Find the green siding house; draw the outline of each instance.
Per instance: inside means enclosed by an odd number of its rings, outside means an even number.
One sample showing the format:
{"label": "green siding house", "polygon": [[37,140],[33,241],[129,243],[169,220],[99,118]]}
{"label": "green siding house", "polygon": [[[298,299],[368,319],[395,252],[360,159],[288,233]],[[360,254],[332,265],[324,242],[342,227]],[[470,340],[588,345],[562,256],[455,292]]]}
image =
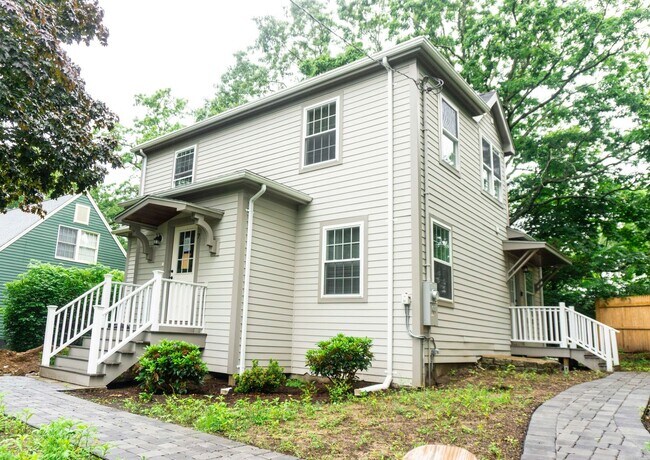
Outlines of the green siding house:
{"label": "green siding house", "polygon": [[[85,195],[71,195],[44,202],[43,207],[47,214],[45,218],[41,218],[34,214],[26,213],[18,209],[11,210],[0,216],[0,306],[2,305],[6,283],[13,281],[22,273],[26,271],[29,263],[34,260],[68,266],[82,267],[94,264],[100,264],[113,268],[123,270],[125,266],[125,251],[111,232],[111,229],[92,198]],[[4,331],[0,314],[0,343],[3,343]]]}

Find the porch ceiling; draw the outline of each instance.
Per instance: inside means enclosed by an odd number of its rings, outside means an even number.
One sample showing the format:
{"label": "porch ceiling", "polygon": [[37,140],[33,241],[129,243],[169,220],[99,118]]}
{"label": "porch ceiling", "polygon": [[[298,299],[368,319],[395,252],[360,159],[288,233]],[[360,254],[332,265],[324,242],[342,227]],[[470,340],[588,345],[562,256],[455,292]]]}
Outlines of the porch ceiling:
{"label": "porch ceiling", "polygon": [[182,213],[191,214],[195,214],[214,219],[222,219],[224,211],[196,205],[183,201],[150,196],[146,196],[115,217],[116,222],[127,224],[136,224],[148,227],[156,227]]}
{"label": "porch ceiling", "polygon": [[517,240],[507,240],[503,242],[503,248],[504,252],[511,254],[519,260],[525,256],[530,251],[535,251],[536,259],[542,267],[555,267],[563,265],[572,265],[571,261],[557,250],[545,242],[541,241]]}

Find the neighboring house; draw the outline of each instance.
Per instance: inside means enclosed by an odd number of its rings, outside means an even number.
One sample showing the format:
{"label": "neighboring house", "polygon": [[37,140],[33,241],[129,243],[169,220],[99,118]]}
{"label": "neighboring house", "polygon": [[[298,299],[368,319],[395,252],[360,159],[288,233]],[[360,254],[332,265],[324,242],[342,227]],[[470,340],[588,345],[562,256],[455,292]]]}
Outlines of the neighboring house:
{"label": "neighboring house", "polygon": [[[0,215],[0,305],[2,305],[6,283],[13,281],[26,270],[31,260],[69,266],[83,267],[94,264],[100,264],[122,270],[125,265],[125,251],[115,237],[100,211],[90,196],[80,195],[68,195],[56,199],[43,201],[43,209],[47,215],[43,218],[16,208]],[[0,341],[4,336],[2,321],[2,315],[0,315]]]}
{"label": "neighboring house", "polygon": [[[46,341],[42,374],[87,385],[107,383],[133,362],[142,342],[173,336],[195,341],[203,347],[203,357],[211,371],[231,375],[251,366],[252,360],[277,359],[288,373],[305,374],[305,353],[319,341],[340,333],[373,338],[375,357],[371,368],[360,376],[368,381],[418,386],[428,383],[429,374],[460,363],[474,363],[482,354],[510,354],[512,334],[521,330],[520,343],[556,344],[574,358],[567,341],[566,318],[575,318],[559,305],[543,310],[526,307],[542,304],[543,268],[550,272],[569,261],[545,243],[509,228],[504,157],[516,153],[497,94],[478,95],[425,39],[416,38],[388,50],[309,79],[287,89],[145,143],[133,149],[144,158],[140,197],[127,203],[116,220],[125,226],[121,233],[129,239],[126,282],[116,287],[130,293],[116,302],[105,300],[101,326],[83,323],[82,332]],[[55,366],[49,366],[49,357],[93,330],[92,337],[73,350],[78,358],[57,356]],[[85,308],[79,303],[65,307],[50,317],[53,329],[63,317]],[[426,90],[435,77],[445,81],[440,93]],[[430,84],[415,85],[428,75]]]}

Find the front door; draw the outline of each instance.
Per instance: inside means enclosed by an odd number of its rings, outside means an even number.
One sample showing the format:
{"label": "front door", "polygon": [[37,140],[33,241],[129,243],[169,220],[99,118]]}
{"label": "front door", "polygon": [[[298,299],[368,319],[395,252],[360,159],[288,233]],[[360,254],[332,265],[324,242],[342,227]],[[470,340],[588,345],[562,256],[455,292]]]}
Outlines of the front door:
{"label": "front door", "polygon": [[[196,225],[176,227],[174,233],[174,241],[170,271],[170,278],[174,281],[178,281],[188,283],[193,283],[195,278],[194,276],[197,268],[197,240],[198,234]],[[181,325],[191,318],[191,313],[193,305],[193,288],[188,285],[179,284],[171,282],[167,294],[167,306],[165,314],[166,323],[171,325],[176,324]]]}

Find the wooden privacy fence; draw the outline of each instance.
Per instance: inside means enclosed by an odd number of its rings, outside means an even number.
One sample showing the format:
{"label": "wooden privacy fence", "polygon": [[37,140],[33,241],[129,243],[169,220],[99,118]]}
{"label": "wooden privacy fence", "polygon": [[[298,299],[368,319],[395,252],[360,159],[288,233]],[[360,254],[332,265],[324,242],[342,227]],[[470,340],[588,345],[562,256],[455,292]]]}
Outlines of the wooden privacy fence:
{"label": "wooden privacy fence", "polygon": [[601,322],[620,331],[618,338],[619,348],[626,352],[633,352],[650,351],[650,295],[603,299],[596,300],[596,319]]}

